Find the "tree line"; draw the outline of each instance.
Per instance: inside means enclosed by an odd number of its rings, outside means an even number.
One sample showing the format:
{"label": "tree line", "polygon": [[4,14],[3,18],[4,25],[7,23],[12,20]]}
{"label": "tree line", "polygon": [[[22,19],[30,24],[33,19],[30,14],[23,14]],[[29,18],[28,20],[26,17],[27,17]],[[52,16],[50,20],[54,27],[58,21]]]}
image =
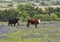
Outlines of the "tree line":
{"label": "tree line", "polygon": [[41,8],[37,8],[39,7],[35,8],[31,5],[29,4],[21,5],[20,3],[18,6],[17,4],[17,9],[4,10],[0,10],[0,21],[8,21],[9,18],[12,18],[19,17],[20,21],[22,21],[22,22],[27,20],[28,19],[41,19],[43,21],[59,21],[60,19],[60,8],[59,7],[55,8],[52,7],[44,8],[44,10]]}

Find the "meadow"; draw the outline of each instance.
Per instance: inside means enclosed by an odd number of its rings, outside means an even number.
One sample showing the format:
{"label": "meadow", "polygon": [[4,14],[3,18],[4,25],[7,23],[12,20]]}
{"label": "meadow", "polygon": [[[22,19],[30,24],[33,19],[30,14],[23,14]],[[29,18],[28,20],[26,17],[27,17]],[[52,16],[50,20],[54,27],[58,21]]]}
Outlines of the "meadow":
{"label": "meadow", "polygon": [[46,22],[48,23],[44,22],[41,22],[36,29],[34,25],[30,25],[30,27],[28,28],[26,27],[26,23],[21,23],[18,27],[17,25],[15,26],[7,26],[7,23],[6,22],[2,22],[2,24],[0,21],[0,42],[60,42],[60,22],[50,22],[52,23]]}

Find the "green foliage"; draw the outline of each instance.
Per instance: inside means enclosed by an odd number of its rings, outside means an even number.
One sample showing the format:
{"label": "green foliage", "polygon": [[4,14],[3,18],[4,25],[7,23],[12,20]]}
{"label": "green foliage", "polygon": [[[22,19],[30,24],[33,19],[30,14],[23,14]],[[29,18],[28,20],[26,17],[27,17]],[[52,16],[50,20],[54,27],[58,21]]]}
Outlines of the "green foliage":
{"label": "green foliage", "polygon": [[57,21],[60,21],[60,18],[58,18]]}
{"label": "green foliage", "polygon": [[5,6],[0,5],[0,8],[3,8]]}
{"label": "green foliage", "polygon": [[52,13],[52,15],[51,13],[49,17],[50,19],[51,20],[57,20],[58,18],[58,16],[56,14]]}
{"label": "green foliage", "polygon": [[44,20],[45,21],[49,21],[50,19],[49,20],[49,16],[50,15],[46,14],[45,13],[43,21]]}
{"label": "green foliage", "polygon": [[51,21],[55,20],[55,22],[58,18],[58,16],[56,14],[52,13],[50,15],[46,14],[42,15],[44,14],[35,14],[33,17],[33,18],[38,19],[40,19],[46,21]]}
{"label": "green foliage", "polygon": [[55,12],[55,13],[58,17],[59,19],[60,17],[60,12]]}
{"label": "green foliage", "polygon": [[1,18],[0,18],[2,21],[6,21],[10,18],[13,18],[18,16],[18,12],[15,12],[17,11],[10,9],[12,10],[6,10],[0,11],[0,14]]}
{"label": "green foliage", "polygon": [[[44,42],[48,42],[48,39],[51,41],[55,42],[55,39],[57,42],[57,37],[60,41],[60,38],[58,37],[60,34],[60,32],[59,32],[55,30],[60,30],[60,28],[55,28],[49,27],[37,28],[28,28],[30,29],[26,28],[14,27],[15,28],[11,27],[6,29],[8,30],[6,31],[10,31],[9,32],[1,34],[0,35],[1,39],[0,37],[0,42],[40,42],[40,41]],[[17,30],[17,28],[18,28],[18,29]],[[48,31],[48,32],[47,33],[47,31]],[[53,41],[53,39],[54,39],[54,40]]]}
{"label": "green foliage", "polygon": [[17,9],[4,10],[0,11],[0,21],[6,21],[10,18],[19,17],[20,19],[20,21],[26,21],[26,20],[31,18],[40,19],[44,21],[49,21],[56,20],[60,20],[57,18],[60,18],[60,8],[59,7],[55,8],[52,7],[44,8],[44,11],[43,9],[38,7],[36,8],[35,8],[30,4],[18,4],[17,7]]}
{"label": "green foliage", "polygon": [[25,21],[30,18],[28,13],[24,11],[22,12],[21,12],[20,16],[20,20],[23,21]]}
{"label": "green foliage", "polygon": [[55,22],[58,18],[58,16],[56,14],[52,13],[50,15],[46,14],[44,15],[44,19],[42,20],[49,21],[54,21],[55,19]]}
{"label": "green foliage", "polygon": [[[25,11],[25,12],[29,14],[30,17],[34,17],[33,16],[36,12],[34,8],[29,4],[24,5],[22,4],[21,4],[17,6],[17,9],[21,12]],[[23,14],[22,12],[21,14]]]}
{"label": "green foliage", "polygon": [[38,19],[42,19],[43,20],[45,18],[43,14],[35,14],[33,17],[33,18]]}

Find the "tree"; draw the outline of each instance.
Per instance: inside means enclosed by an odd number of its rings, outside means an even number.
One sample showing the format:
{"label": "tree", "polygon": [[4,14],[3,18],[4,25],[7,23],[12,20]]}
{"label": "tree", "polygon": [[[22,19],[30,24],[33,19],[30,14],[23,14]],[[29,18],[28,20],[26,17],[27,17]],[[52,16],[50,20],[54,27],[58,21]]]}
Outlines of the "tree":
{"label": "tree", "polygon": [[55,13],[58,17],[59,19],[60,17],[60,12],[55,12]]}
{"label": "tree", "polygon": [[28,20],[26,19],[30,19],[29,15],[26,11],[22,11],[24,12],[21,12],[20,17],[20,19],[22,22]]}
{"label": "tree", "polygon": [[51,13],[49,17],[51,21],[59,19],[58,18],[58,16],[56,14],[52,13]]}
{"label": "tree", "polygon": [[46,14],[44,15],[44,19],[42,20],[46,21],[50,21],[49,16],[50,15]]}
{"label": "tree", "polygon": [[49,7],[44,9],[47,10],[45,12],[50,15],[50,13],[56,12],[55,11],[53,7]]}
{"label": "tree", "polygon": [[35,19],[39,19],[43,20],[44,19],[44,15],[42,14],[36,14],[32,17]]}
{"label": "tree", "polygon": [[16,11],[11,9],[12,10],[4,10],[0,12],[0,14],[2,21],[6,21],[10,18],[14,18],[18,16],[20,14]]}

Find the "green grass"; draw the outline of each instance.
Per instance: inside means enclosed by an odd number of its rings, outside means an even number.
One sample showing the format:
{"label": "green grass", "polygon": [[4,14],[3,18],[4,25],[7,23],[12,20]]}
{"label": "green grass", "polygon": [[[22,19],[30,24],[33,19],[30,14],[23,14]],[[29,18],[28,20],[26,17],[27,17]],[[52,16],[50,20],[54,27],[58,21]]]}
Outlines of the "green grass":
{"label": "green grass", "polygon": [[[26,29],[18,28],[20,29],[15,32],[3,34],[0,34],[0,36],[6,36],[4,38],[0,38],[0,42],[48,42],[48,40],[52,40],[50,41],[55,42],[55,40],[60,40],[60,38],[57,36],[58,37],[53,36],[55,35],[60,35],[60,32],[49,32],[49,34],[47,31],[50,30],[48,31],[52,30],[50,31],[56,30],[60,30],[60,28],[56,29],[57,28],[53,28],[49,27],[51,28],[24,28]],[[15,26],[14,29],[12,27],[9,29],[13,31],[17,29]],[[48,33],[46,33],[43,32],[47,32]],[[45,33],[44,34],[43,34],[41,33]],[[53,35],[52,35],[52,34],[53,34]]]}
{"label": "green grass", "polygon": [[[15,26],[8,26],[7,30],[10,31],[8,33],[0,34],[1,37],[2,35],[2,38],[0,38],[0,42],[50,42],[48,41],[53,42],[55,42],[58,41],[56,42],[60,41],[60,28],[48,27],[45,26],[44,28],[21,28],[18,26],[13,27]],[[7,23],[3,22],[1,23],[0,21],[0,25],[7,26]],[[57,31],[56,32],[56,30],[57,30]],[[14,32],[13,33],[13,31],[14,31]]]}

